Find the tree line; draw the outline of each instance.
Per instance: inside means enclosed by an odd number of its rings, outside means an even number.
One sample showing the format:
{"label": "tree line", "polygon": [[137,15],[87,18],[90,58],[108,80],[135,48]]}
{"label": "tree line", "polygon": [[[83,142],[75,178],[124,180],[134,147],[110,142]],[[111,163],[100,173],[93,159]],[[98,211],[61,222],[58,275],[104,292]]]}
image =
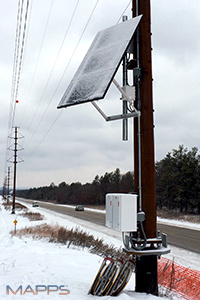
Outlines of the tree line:
{"label": "tree line", "polygon": [[[162,209],[165,208],[182,212],[200,213],[200,157],[198,154],[198,148],[193,147],[190,151],[181,144],[178,149],[174,149],[170,152],[161,160],[155,163],[156,195],[157,206]],[[92,183],[82,184],[79,182],[68,184],[63,181],[57,186],[53,183],[48,186],[36,188],[32,188],[28,190],[17,191],[17,196],[37,200],[50,200],[62,204],[68,204],[101,205],[105,205],[105,195],[108,193],[130,193],[134,191],[134,176],[133,172],[128,172],[125,174],[121,174],[118,167],[114,172],[106,172],[103,176],[96,175]]]}
{"label": "tree line", "polygon": [[96,175],[92,183],[81,184],[80,182],[73,183],[69,184],[63,181],[57,187],[53,182],[48,186],[36,188],[32,188],[28,190],[17,190],[17,196],[35,200],[50,200],[62,204],[72,204],[74,205],[78,204],[91,205],[105,205],[105,195],[108,193],[128,193],[133,192],[134,181],[134,177],[132,172],[128,172],[122,175],[118,167],[114,172],[106,173],[101,176]]}
{"label": "tree line", "polygon": [[190,151],[181,144],[178,149],[174,149],[166,155],[164,159],[156,163],[156,195],[157,205],[161,208],[166,208],[170,210],[176,210],[180,212],[200,213],[200,157],[198,154],[198,148],[193,147]]}

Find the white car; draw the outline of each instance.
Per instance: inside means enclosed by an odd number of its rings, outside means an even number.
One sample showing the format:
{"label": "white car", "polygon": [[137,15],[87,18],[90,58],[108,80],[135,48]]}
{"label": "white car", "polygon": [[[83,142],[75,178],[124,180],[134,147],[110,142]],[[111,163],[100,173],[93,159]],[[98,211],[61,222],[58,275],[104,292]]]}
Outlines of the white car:
{"label": "white car", "polygon": [[84,211],[84,209],[83,205],[78,205],[75,207],[75,211]]}

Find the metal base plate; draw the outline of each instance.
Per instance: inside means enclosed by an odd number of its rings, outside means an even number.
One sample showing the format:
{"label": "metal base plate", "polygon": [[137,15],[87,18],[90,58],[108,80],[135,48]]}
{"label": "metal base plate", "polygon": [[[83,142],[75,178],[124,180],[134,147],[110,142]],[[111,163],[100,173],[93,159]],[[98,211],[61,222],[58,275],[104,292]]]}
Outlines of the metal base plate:
{"label": "metal base plate", "polygon": [[154,255],[159,256],[170,253],[170,249],[167,247],[165,247],[161,246],[161,247],[153,249],[151,249],[137,250],[132,248],[132,249],[123,248],[123,251],[127,253],[127,254],[139,256],[147,256]]}

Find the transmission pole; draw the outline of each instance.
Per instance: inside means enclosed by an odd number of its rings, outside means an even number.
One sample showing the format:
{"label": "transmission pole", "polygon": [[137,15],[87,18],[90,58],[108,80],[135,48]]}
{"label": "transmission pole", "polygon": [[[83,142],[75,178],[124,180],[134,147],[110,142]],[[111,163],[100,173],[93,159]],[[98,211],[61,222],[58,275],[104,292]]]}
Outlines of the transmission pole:
{"label": "transmission pole", "polygon": [[15,214],[15,204],[16,188],[16,173],[17,157],[17,138],[18,140],[17,135],[17,127],[15,127],[14,142],[14,173],[13,188],[13,199],[12,214]]}
{"label": "transmission pole", "polygon": [[6,191],[6,183],[7,179],[5,176],[4,181],[2,194],[2,198],[5,199]]}
{"label": "transmission pole", "polygon": [[[151,34],[150,11],[150,0],[132,0],[132,5],[133,17],[139,15],[143,15],[141,22],[135,37],[134,46],[137,63],[137,75],[135,76],[137,89],[136,90],[137,100],[136,104],[141,113],[140,123],[139,125],[137,119],[134,120],[134,155],[135,177],[135,191],[140,195],[142,210],[145,214],[144,229],[147,239],[153,238],[157,237],[156,214],[155,178],[154,152],[153,111],[152,80],[151,49]],[[158,295],[157,265],[157,255],[148,255],[146,256],[137,257],[136,262],[136,292],[144,292]],[[138,135],[140,135],[141,145],[138,145]],[[140,130],[138,132],[138,125],[140,126]]]}
{"label": "transmission pole", "polygon": [[[24,160],[20,159],[20,161],[17,161],[17,152],[20,150],[24,150],[20,145],[20,148],[18,148],[18,139],[23,138],[23,137],[21,134],[18,138],[18,127],[15,127],[14,134],[14,149],[8,148],[10,150],[14,151],[14,159],[13,161],[7,160],[10,162],[14,163],[14,171],[13,188],[13,199],[12,214],[15,214],[15,204],[16,188],[16,167],[18,162],[22,162]],[[8,137],[13,139],[13,137],[10,136]]]}
{"label": "transmission pole", "polygon": [[7,204],[9,204],[9,195],[10,191],[9,193],[10,181],[10,166],[8,166],[8,170],[7,183]]}

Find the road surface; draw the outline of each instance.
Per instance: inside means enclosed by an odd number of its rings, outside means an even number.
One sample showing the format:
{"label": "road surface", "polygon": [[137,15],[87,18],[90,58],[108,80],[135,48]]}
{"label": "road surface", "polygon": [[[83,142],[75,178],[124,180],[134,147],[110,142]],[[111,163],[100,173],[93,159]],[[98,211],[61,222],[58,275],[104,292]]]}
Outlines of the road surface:
{"label": "road surface", "polygon": [[[168,243],[175,246],[191,251],[198,253],[200,253],[200,230],[197,230],[174,226],[159,223],[158,228],[161,233],[166,233],[168,238]],[[68,215],[75,217],[101,225],[105,225],[105,215],[101,213],[86,210],[82,212],[78,212],[74,210],[74,208],[49,203],[40,201],[39,203],[40,207],[42,207],[60,213]],[[31,204],[34,201],[20,198],[20,201]]]}

